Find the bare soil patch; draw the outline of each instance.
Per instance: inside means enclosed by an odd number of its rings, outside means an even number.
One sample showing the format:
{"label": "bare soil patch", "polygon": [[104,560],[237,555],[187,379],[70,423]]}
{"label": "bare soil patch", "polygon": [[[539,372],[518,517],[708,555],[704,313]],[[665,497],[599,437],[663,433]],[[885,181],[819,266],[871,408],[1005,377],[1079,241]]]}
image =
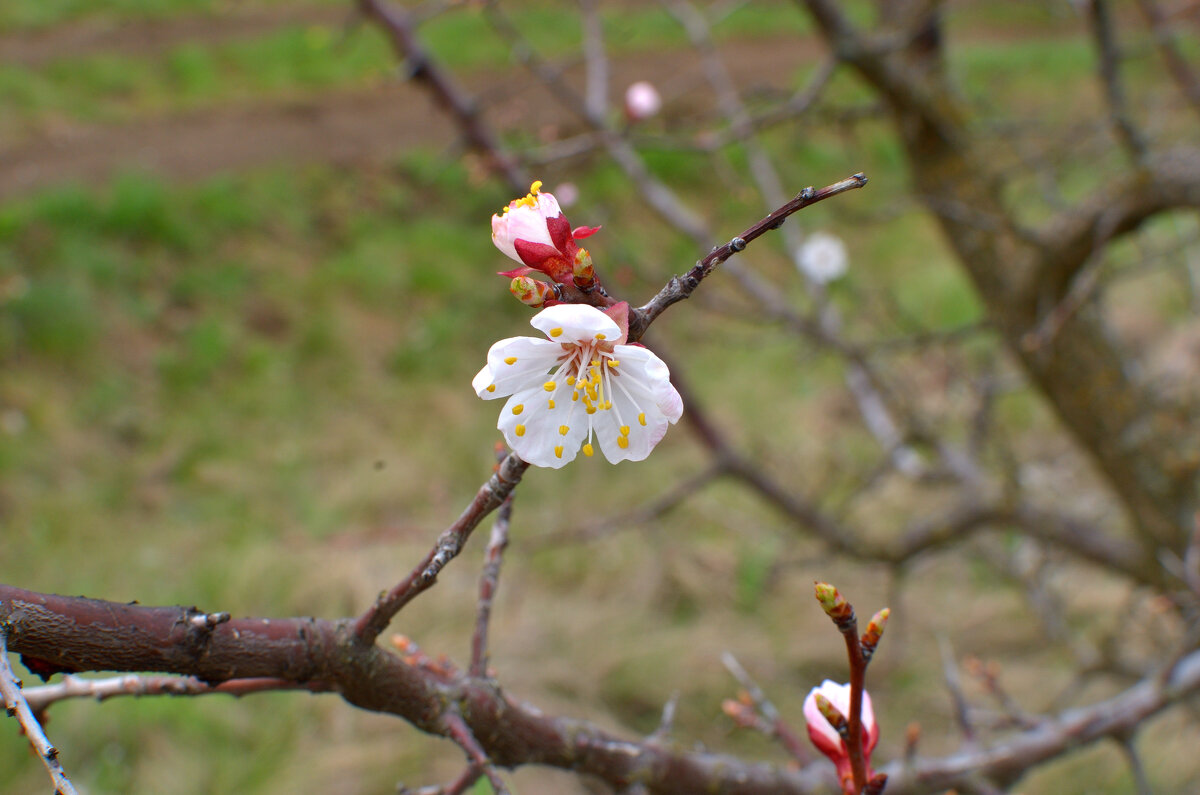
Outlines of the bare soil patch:
{"label": "bare soil patch", "polygon": [[[170,179],[191,179],[278,162],[380,162],[415,147],[434,146],[456,141],[456,131],[419,85],[400,82],[375,89],[324,93],[309,98],[155,118],[124,125],[66,126],[0,151],[0,201],[60,182],[100,182],[123,169],[143,169]],[[470,74],[464,80],[470,92],[483,97],[505,93],[506,99],[488,111],[490,120],[500,128],[542,129],[555,136],[569,132],[574,120],[522,71],[507,70]],[[707,105],[703,74],[696,54],[690,51],[650,53],[613,59],[611,84],[614,99],[632,81],[651,78],[667,90],[668,106],[694,113]],[[820,51],[813,41],[792,38],[735,42],[722,47],[722,55],[743,90],[786,90],[796,68],[813,60]],[[531,87],[513,95],[513,80]]]}

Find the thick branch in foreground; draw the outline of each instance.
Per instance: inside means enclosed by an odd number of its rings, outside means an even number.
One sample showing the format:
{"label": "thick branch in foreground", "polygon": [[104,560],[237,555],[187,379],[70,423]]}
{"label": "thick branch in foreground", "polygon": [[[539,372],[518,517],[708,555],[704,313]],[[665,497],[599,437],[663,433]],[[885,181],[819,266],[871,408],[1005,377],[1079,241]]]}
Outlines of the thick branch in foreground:
{"label": "thick branch in foreground", "polygon": [[[375,645],[362,644],[354,635],[351,619],[329,621],[311,618],[235,619],[202,631],[191,620],[198,611],[180,607],[146,607],[81,598],[46,595],[0,584],[0,622],[8,624],[11,650],[61,668],[79,671],[153,671],[191,675],[210,683],[264,677],[327,688],[362,709],[395,714],[429,733],[449,738],[457,713],[492,762],[499,766],[542,764],[596,776],[617,789],[637,784],[654,793],[718,792],[787,795],[829,791],[834,785],[831,767],[821,761],[800,771],[748,763],[728,756],[685,751],[654,741],[636,742],[622,739],[583,721],[554,717],[505,696],[497,684],[407,662]],[[1144,681],[1112,699],[1047,719],[1039,728],[1016,734],[987,750],[887,766],[889,795],[937,790],[962,785],[980,775],[1011,783],[1030,767],[1091,742],[1127,733],[1160,711],[1200,691],[1200,652],[1191,652],[1165,675]]]}
{"label": "thick branch in foreground", "polygon": [[267,677],[302,682],[320,681],[351,703],[364,709],[398,715],[427,733],[451,738],[458,715],[493,764],[510,767],[526,764],[544,764],[595,776],[620,789],[640,782],[650,793],[717,792],[770,795],[815,792],[832,780],[823,770],[797,772],[714,754],[689,753],[656,743],[627,741],[582,721],[547,716],[536,708],[508,699],[494,683],[408,663],[378,646],[359,642],[350,619],[329,621],[312,618],[236,619],[198,634],[188,620],[196,611],[178,607],[146,607],[81,598],[44,595],[0,584],[0,620],[10,624],[13,650],[68,670],[152,671],[187,674],[212,683],[233,679]]}

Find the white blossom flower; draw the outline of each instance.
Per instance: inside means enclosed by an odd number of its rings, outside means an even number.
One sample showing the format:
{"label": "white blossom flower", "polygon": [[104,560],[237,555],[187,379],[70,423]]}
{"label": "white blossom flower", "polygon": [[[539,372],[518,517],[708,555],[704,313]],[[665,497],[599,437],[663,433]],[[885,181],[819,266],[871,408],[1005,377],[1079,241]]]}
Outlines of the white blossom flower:
{"label": "white blossom flower", "polygon": [[640,121],[654,116],[661,110],[662,104],[661,96],[655,86],[647,81],[639,81],[632,84],[627,88],[624,99],[626,116],[632,121]]}
{"label": "white blossom flower", "polygon": [[594,455],[594,439],[609,462],[643,460],[682,414],[682,399],[670,383],[667,365],[644,346],[622,344],[625,336],[615,320],[595,307],[577,304],[560,304],[543,309],[530,322],[548,338],[514,337],[497,342],[489,349],[487,363],[471,382],[479,397],[486,399],[508,397],[497,423],[512,451],[530,464],[558,469],[575,458],[581,448],[586,457]]}
{"label": "white blossom flower", "polygon": [[845,246],[840,238],[832,234],[824,232],[816,232],[809,235],[801,245],[798,252],[798,268],[812,281],[821,284],[827,284],[843,276],[847,270],[847,254]]}

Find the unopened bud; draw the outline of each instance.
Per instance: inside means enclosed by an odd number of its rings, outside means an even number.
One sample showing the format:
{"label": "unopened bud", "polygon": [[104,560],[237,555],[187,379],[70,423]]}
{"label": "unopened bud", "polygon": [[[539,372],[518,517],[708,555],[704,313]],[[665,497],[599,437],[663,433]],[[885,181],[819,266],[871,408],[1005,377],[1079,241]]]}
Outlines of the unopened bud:
{"label": "unopened bud", "polygon": [[522,303],[531,307],[538,308],[544,305],[545,301],[554,297],[554,290],[547,283],[527,276],[518,276],[513,278],[510,284],[510,292]]}
{"label": "unopened bud", "polygon": [[627,88],[625,96],[625,109],[626,117],[632,122],[637,122],[651,117],[658,113],[662,107],[662,100],[658,91],[653,84],[647,81],[639,81],[632,84]]}
{"label": "unopened bud", "polygon": [[881,795],[885,790],[888,779],[887,773],[877,773],[869,780],[863,790],[863,795]]}
{"label": "unopened bud", "polygon": [[869,660],[873,654],[880,640],[890,615],[890,608],[884,608],[875,614],[869,621],[865,632],[861,638],[861,644],[865,660]]}
{"label": "unopened bud", "polygon": [[848,730],[848,723],[846,718],[826,696],[818,692],[815,696],[815,702],[818,710],[821,714],[843,739],[847,736]]}
{"label": "unopened bud", "polygon": [[573,279],[575,286],[584,289],[592,286],[595,282],[595,273],[590,254],[586,249],[580,248],[576,253],[573,266]]}
{"label": "unopened bud", "polygon": [[855,619],[854,611],[852,607],[832,584],[817,581],[814,586],[815,595],[822,608],[826,613],[840,628]]}
{"label": "unopened bud", "polygon": [[758,718],[752,707],[740,701],[729,699],[725,699],[722,704],[722,709],[725,714],[739,726],[745,728],[757,728],[758,722]]}

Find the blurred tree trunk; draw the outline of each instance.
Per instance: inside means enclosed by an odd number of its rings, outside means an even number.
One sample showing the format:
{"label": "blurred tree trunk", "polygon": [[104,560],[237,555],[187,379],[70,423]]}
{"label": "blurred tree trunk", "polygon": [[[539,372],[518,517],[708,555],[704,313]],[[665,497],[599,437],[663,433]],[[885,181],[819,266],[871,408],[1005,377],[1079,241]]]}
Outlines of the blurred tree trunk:
{"label": "blurred tree trunk", "polygon": [[1102,194],[1049,218],[1039,229],[1021,229],[1006,201],[1011,177],[995,168],[986,143],[974,135],[967,114],[941,69],[941,40],[936,2],[886,3],[879,30],[869,34],[853,27],[832,0],[803,0],[839,59],[850,65],[886,102],[909,158],[917,193],[936,218],[984,301],[988,316],[1079,445],[1090,455],[1124,505],[1151,558],[1159,546],[1182,549],[1197,508],[1197,476],[1200,453],[1195,432],[1196,400],[1171,406],[1139,383],[1099,312],[1086,301],[1073,307],[1071,290],[1100,250],[1156,213],[1175,208],[1200,206],[1200,150],[1188,148],[1162,152],[1130,152],[1131,165]]}

